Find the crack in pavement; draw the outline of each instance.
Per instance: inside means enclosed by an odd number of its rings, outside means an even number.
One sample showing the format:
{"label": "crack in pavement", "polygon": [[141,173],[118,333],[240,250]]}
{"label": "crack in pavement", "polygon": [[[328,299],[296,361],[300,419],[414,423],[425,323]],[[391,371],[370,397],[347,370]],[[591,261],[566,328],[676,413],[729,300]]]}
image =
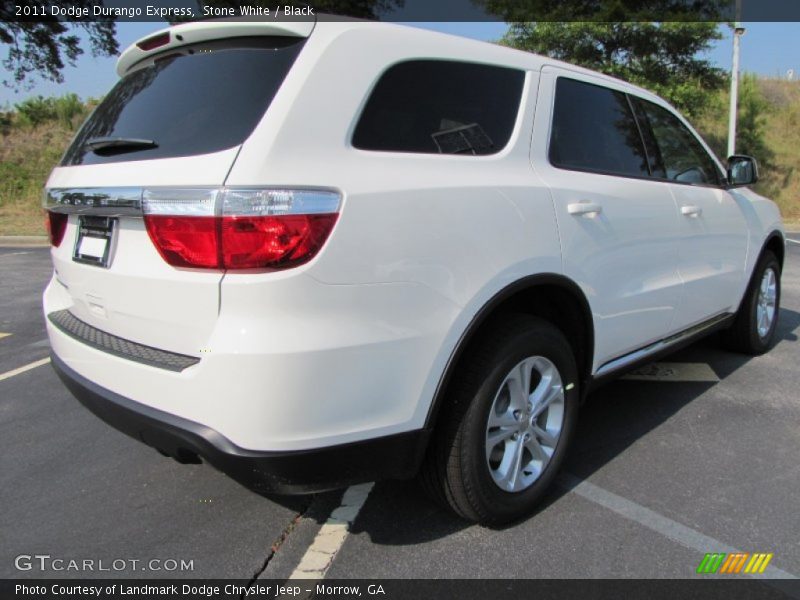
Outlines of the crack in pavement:
{"label": "crack in pavement", "polygon": [[[280,534],[271,545],[270,550],[262,565],[252,576],[246,584],[245,589],[251,587],[264,572],[281,547],[296,528],[304,517],[309,511],[313,503],[317,496],[310,496],[308,503],[304,506],[303,510],[294,515],[294,516]],[[244,591],[240,596],[241,600],[245,598]]]}

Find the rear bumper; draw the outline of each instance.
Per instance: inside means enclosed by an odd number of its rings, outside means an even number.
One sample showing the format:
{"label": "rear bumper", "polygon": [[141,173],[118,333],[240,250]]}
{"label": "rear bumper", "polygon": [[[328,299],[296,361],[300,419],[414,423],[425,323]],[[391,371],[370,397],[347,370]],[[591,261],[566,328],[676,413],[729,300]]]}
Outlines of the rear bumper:
{"label": "rear bumper", "polygon": [[243,484],[258,492],[289,494],[309,493],[339,488],[356,483],[384,479],[399,479],[411,477],[417,472],[431,431],[418,430],[350,443],[307,450],[271,452],[256,451],[240,448],[216,430],[200,424],[131,400],[95,384],[74,371],[53,353],[51,362],[57,374],[74,396],[88,409],[111,426],[181,462],[196,462],[199,457]]}

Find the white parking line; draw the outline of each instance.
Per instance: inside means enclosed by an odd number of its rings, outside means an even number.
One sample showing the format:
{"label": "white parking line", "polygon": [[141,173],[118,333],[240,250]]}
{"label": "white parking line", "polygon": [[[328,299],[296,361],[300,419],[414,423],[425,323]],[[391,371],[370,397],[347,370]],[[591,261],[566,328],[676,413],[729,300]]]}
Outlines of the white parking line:
{"label": "white parking line", "polygon": [[622,378],[626,380],[651,381],[676,382],[719,382],[719,378],[707,363],[685,363],[657,362],[645,366],[629,373]]}
{"label": "white parking line", "polygon": [[12,335],[11,333],[0,332],[0,339],[2,339],[6,337],[8,337]]}
{"label": "white parking line", "polygon": [[[559,486],[664,536],[690,549],[696,550],[702,554],[713,552],[736,553],[740,551],[718,540],[677,522],[636,503],[568,473],[563,473],[556,478]],[[763,574],[748,574],[752,577],[763,579],[797,579],[797,576],[770,565]],[[692,575],[691,571],[687,573],[687,577]]]}
{"label": "white parking line", "polygon": [[0,375],[0,381],[5,380],[20,374],[49,363],[50,359],[49,357],[28,364],[13,370],[7,372]]}
{"label": "white parking line", "polygon": [[789,238],[787,238],[787,241],[792,243],[800,245],[800,241]]}
{"label": "white parking line", "polygon": [[334,559],[347,537],[351,527],[374,485],[374,482],[352,486],[345,491],[340,506],[335,509],[323,525],[310,546],[289,579],[298,579],[315,580],[324,578]]}

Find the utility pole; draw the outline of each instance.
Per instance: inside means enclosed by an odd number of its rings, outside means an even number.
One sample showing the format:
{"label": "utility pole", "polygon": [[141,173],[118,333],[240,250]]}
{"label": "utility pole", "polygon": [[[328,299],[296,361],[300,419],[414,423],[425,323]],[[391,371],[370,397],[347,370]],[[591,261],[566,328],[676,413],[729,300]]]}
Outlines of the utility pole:
{"label": "utility pole", "polygon": [[740,37],[745,33],[745,29],[739,20],[741,16],[741,0],[737,0],[736,5],[736,21],[734,26],[733,43],[733,51],[731,79],[728,138],[728,145],[727,152],[728,156],[735,154],[736,140],[737,113],[738,95],[739,71]]}

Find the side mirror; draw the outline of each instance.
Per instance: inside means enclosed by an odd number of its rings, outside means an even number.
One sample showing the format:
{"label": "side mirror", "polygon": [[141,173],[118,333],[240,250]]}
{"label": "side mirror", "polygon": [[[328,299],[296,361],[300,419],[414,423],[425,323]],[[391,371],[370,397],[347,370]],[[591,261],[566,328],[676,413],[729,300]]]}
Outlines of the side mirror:
{"label": "side mirror", "polygon": [[756,159],[752,157],[744,155],[733,155],[728,158],[728,165],[727,174],[729,184],[734,187],[750,185],[756,183],[759,177],[758,166]]}

